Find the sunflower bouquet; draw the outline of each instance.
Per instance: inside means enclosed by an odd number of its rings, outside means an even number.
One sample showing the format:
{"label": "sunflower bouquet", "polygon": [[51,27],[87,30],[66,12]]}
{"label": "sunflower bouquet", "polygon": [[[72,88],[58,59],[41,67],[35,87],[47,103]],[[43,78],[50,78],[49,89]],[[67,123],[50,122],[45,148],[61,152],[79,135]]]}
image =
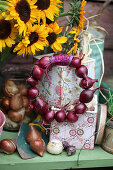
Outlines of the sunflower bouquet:
{"label": "sunflower bouquet", "polygon": [[[84,9],[86,4],[86,0],[72,0],[72,2],[70,2],[71,8],[69,11],[62,13],[61,12],[62,7],[64,2],[62,1],[64,0],[8,0],[6,1],[0,1],[0,51],[1,55],[10,48],[14,53],[16,53],[19,55],[35,55],[37,51],[46,52],[46,53],[51,50],[54,52],[60,52],[69,54],[74,53],[75,55],[80,41],[79,38],[80,30],[82,30],[85,19],[84,14],[85,13]],[[69,16],[69,22],[67,26],[67,27],[63,28],[64,27],[59,27],[58,22],[58,18],[63,16]],[[64,29],[68,27],[68,28],[69,29]]]}

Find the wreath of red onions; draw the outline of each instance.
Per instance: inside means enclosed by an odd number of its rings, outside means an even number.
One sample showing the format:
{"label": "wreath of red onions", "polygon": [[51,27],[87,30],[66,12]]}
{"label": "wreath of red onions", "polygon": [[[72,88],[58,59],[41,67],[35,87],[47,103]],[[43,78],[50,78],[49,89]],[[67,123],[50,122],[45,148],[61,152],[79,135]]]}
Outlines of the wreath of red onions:
{"label": "wreath of red onions", "polygon": [[[33,68],[32,72],[32,76],[31,76],[27,78],[27,82],[30,86],[30,88],[28,90],[28,95],[30,99],[30,107],[34,108],[34,110],[41,114],[43,118],[47,123],[51,123],[55,118],[57,122],[62,122],[66,120],[67,120],[72,123],[77,121],[78,120],[78,116],[84,113],[87,109],[87,107],[85,103],[89,103],[93,99],[94,93],[99,88],[95,89],[88,89],[92,87],[95,82],[98,82],[98,80],[89,78],[87,75],[88,75],[88,71],[87,67],[81,64],[83,57],[82,58],[78,56],[74,57],[72,55],[60,54],[59,55],[55,55],[50,57],[49,56],[45,56],[35,63],[35,65]],[[80,93],[79,100],[78,104],[75,105],[74,109],[70,111],[65,109],[65,106],[61,108],[61,110],[56,112],[48,109],[47,104],[43,99],[39,97],[39,91],[36,86],[40,80],[41,82],[44,74],[44,69],[46,70],[46,74],[50,84],[51,82],[51,81],[48,75],[47,71],[50,65],[54,65],[52,64],[58,64],[63,66],[67,66],[67,65],[75,68],[75,74],[80,78],[82,78],[80,85],[84,90]]]}

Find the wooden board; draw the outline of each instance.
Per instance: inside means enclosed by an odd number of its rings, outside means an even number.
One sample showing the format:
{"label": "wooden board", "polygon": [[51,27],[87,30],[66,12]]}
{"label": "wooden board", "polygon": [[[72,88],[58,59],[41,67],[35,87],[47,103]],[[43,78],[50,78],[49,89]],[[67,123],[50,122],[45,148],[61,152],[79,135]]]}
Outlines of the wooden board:
{"label": "wooden board", "polygon": [[[77,164],[77,159],[79,151],[78,149],[77,152],[75,155],[71,156],[67,156],[66,152],[64,152],[60,155],[52,155],[46,152],[45,151],[44,157],[38,157],[31,159],[26,160],[22,160],[19,155],[18,152],[15,152],[15,153],[11,155],[7,155],[2,153],[0,153],[0,170],[18,170],[22,169],[33,170],[40,170],[61,169],[80,168],[84,168],[103,167],[112,167],[113,165],[113,155],[106,152],[101,148],[99,146],[95,146],[95,149],[91,151],[89,150],[83,150],[81,153],[79,161],[79,167]],[[11,138],[15,139],[17,135],[17,133],[11,132],[3,132],[2,137],[0,140],[4,138]]]}

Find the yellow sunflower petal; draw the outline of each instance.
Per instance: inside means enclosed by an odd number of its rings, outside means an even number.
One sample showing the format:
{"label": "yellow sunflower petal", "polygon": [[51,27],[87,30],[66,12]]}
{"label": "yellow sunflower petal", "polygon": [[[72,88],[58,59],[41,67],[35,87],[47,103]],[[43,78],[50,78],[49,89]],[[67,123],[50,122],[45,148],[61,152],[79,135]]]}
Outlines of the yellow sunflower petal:
{"label": "yellow sunflower petal", "polygon": [[59,43],[66,43],[67,41],[67,37],[58,37],[56,41]]}
{"label": "yellow sunflower petal", "polygon": [[36,48],[40,49],[41,50],[45,49],[44,48],[41,44],[37,43],[35,43]]}
{"label": "yellow sunflower petal", "polygon": [[54,18],[52,14],[51,16],[51,12],[47,11],[45,11],[46,17],[50,19],[52,21],[54,21]]}
{"label": "yellow sunflower petal", "polygon": [[2,45],[2,41],[0,41],[0,52],[2,52],[2,47],[3,49]]}
{"label": "yellow sunflower petal", "polygon": [[54,46],[54,44],[52,44],[51,47],[52,48],[54,52],[59,52]]}
{"label": "yellow sunflower petal", "polygon": [[35,46],[33,45],[31,46],[31,50],[33,54],[34,56],[35,54]]}
{"label": "yellow sunflower petal", "polygon": [[74,49],[74,54],[76,54],[77,48],[77,43],[74,44],[74,48],[73,51]]}
{"label": "yellow sunflower petal", "polygon": [[53,44],[53,45],[58,51],[62,51],[62,47],[61,44],[59,44],[56,40]]}
{"label": "yellow sunflower petal", "polygon": [[67,52],[68,55],[71,54],[74,49],[74,48],[73,46],[70,50],[70,51]]}
{"label": "yellow sunflower petal", "polygon": [[[24,4],[23,2],[23,6],[21,6],[21,10],[22,8],[21,12],[19,9],[18,12],[15,7],[16,7],[18,2],[19,3],[23,0],[6,0],[9,1],[7,11],[8,11],[6,16],[6,20],[16,20],[16,26],[17,26],[19,30],[19,34],[22,35],[23,32],[25,37],[26,32],[28,28],[29,24],[33,24],[37,19],[37,17],[38,13],[36,8],[38,8],[35,5],[36,1],[34,0],[26,0]],[[27,4],[28,8],[29,6],[30,12],[29,14],[29,10],[28,12],[26,7],[26,17],[25,19],[24,13],[23,12],[23,11]],[[26,19],[27,18],[29,19],[26,20]],[[23,17],[22,15],[23,13]],[[20,14],[21,13],[21,16]]]}

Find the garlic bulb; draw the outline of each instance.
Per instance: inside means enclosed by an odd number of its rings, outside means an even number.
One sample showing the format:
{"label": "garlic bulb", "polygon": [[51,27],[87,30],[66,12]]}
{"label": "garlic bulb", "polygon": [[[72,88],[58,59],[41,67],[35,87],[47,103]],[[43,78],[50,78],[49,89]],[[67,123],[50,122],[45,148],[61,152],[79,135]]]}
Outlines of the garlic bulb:
{"label": "garlic bulb", "polygon": [[57,140],[53,140],[49,142],[47,146],[47,151],[52,154],[57,154],[55,155],[62,153],[63,149],[63,145],[61,141]]}

